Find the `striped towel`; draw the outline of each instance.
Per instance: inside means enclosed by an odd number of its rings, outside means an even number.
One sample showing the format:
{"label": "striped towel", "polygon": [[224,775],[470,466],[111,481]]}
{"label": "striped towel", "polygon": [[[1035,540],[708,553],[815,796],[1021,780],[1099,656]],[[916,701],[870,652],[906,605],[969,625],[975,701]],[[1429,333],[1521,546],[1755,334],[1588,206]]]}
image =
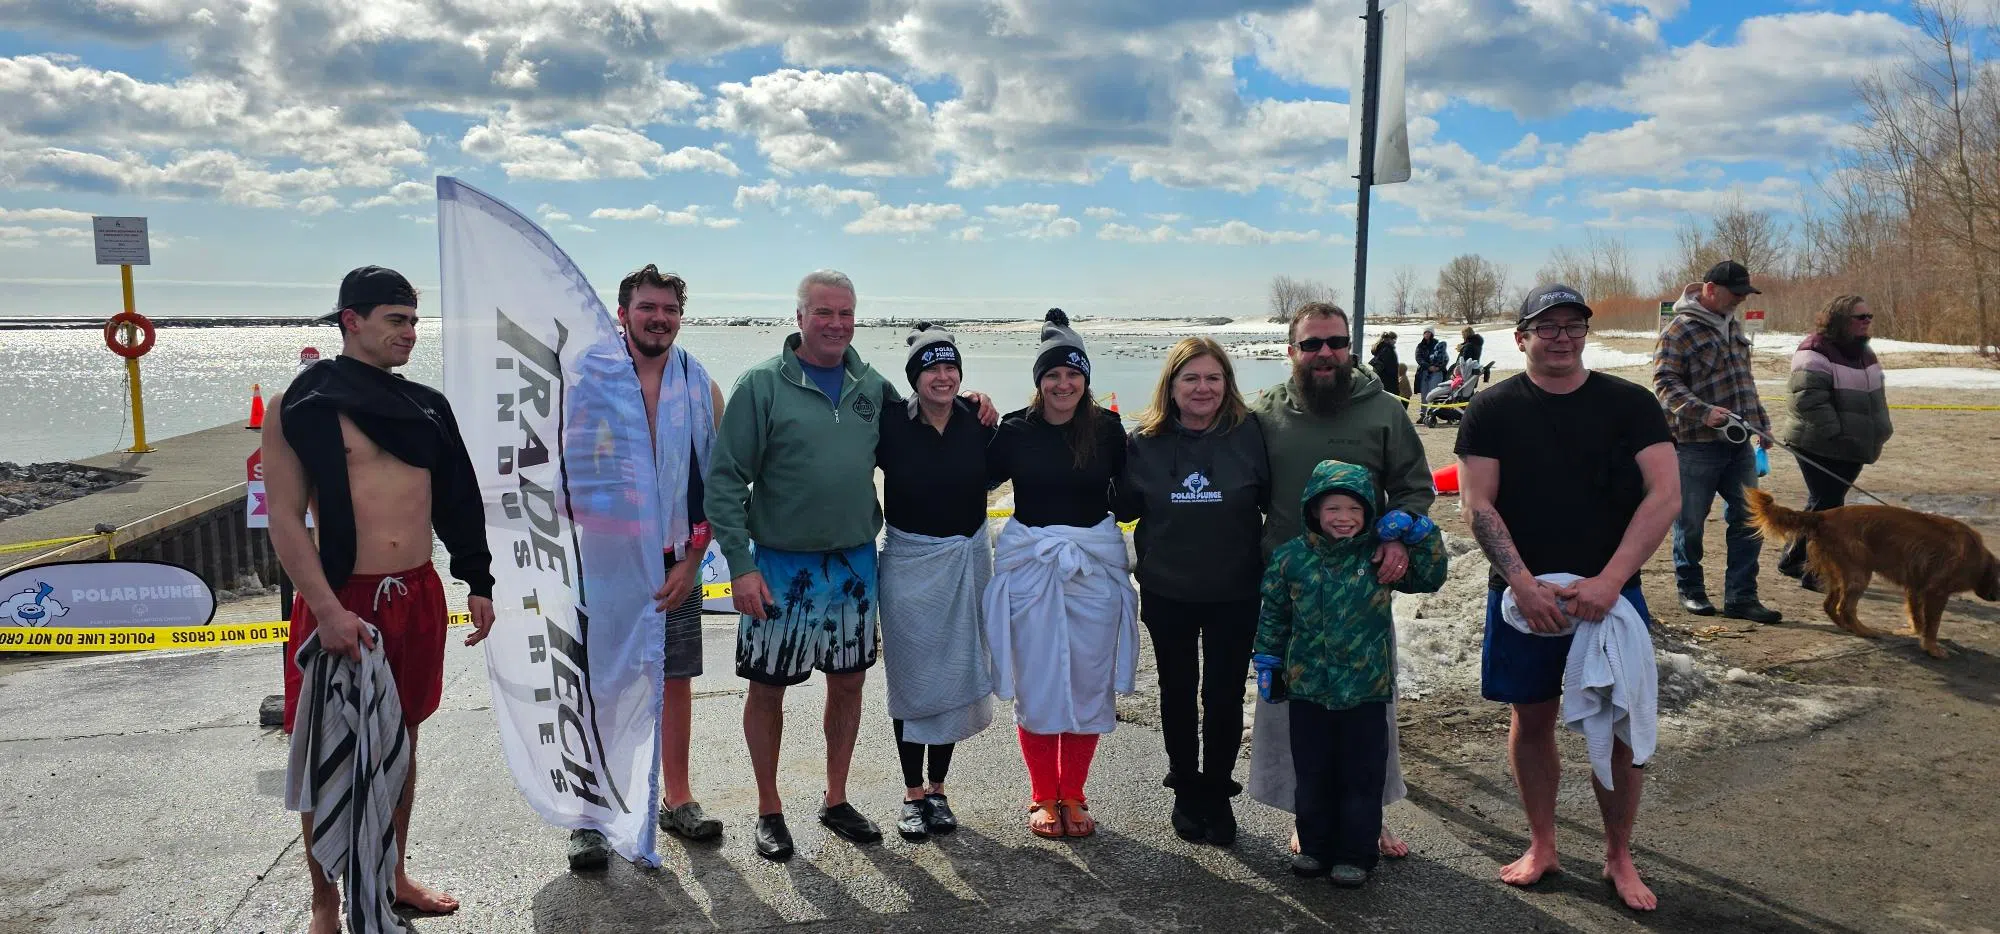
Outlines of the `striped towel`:
{"label": "striped towel", "polygon": [[354,934],[415,930],[394,912],[394,883],[398,854],[393,818],[410,769],[410,752],[401,704],[375,628],[368,626],[376,647],[364,650],[360,664],[322,650],[317,632],[308,636],[294,658],[304,675],[286,780],[286,809],[313,814],[310,851],[329,883],[345,882],[348,930]]}

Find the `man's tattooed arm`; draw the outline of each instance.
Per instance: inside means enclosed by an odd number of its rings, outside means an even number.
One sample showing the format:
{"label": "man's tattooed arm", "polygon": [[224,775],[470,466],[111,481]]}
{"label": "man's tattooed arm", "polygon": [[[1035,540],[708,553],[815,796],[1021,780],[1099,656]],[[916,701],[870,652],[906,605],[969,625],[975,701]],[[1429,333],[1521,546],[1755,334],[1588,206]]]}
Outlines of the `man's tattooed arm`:
{"label": "man's tattooed arm", "polygon": [[1471,518],[1471,524],[1476,540],[1496,571],[1506,580],[1513,581],[1526,570],[1503,520],[1493,506],[1483,504],[1474,508]]}

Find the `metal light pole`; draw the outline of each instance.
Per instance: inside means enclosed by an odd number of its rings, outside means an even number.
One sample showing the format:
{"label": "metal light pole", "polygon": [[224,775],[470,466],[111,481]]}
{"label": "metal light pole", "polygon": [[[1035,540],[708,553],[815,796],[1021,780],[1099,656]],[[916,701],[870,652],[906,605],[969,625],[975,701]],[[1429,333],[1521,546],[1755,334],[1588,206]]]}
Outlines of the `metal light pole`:
{"label": "metal light pole", "polygon": [[1355,279],[1351,334],[1351,353],[1362,353],[1365,312],[1370,201],[1370,190],[1374,183],[1377,117],[1379,108],[1382,32],[1381,0],[1368,0],[1365,21],[1364,61],[1361,95],[1361,135],[1359,148],[1356,249],[1354,275]]}

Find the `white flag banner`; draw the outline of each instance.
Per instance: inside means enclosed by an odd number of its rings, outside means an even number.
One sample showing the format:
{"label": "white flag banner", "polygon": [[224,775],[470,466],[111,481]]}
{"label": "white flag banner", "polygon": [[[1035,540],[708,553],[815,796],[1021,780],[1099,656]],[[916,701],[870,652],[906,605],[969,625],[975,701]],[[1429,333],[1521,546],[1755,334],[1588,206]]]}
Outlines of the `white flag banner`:
{"label": "white flag banner", "polygon": [[641,389],[614,320],[578,268],[540,227],[505,204],[453,178],[438,178],[445,386],[479,477],[495,571],[496,626],[484,644],[494,707],[507,763],[524,797],[547,822],[558,827],[599,829],[619,854],[656,867],[657,737],[662,695],[664,620],[649,596],[663,585],[663,519]]}
{"label": "white flag banner", "polygon": [[[1409,2],[1395,2],[1382,9],[1382,42],[1378,94],[1373,183],[1378,185],[1406,182],[1412,177],[1405,96],[1406,44]],[[1357,20],[1361,30],[1357,35],[1357,52],[1350,93],[1350,126],[1348,136],[1348,163],[1358,178],[1361,159],[1363,84],[1365,64],[1365,20]]]}

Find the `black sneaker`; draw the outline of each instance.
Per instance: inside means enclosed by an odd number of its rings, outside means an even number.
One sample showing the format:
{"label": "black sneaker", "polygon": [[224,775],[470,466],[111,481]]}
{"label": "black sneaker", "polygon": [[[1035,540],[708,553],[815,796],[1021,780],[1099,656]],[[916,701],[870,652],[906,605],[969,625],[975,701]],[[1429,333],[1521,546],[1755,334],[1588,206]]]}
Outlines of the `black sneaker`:
{"label": "black sneaker", "polygon": [[1716,609],[1707,596],[1702,594],[1691,595],[1680,594],[1680,604],[1684,610],[1693,615],[1700,616],[1716,616]]}
{"label": "black sneaker", "polygon": [[571,832],[568,848],[568,865],[572,872],[603,870],[607,867],[612,850],[601,832],[591,829],[578,829]]}
{"label": "black sneaker", "polygon": [[958,821],[948,805],[947,798],[943,793],[929,793],[925,798],[929,805],[926,820],[927,830],[933,834],[949,834],[957,829]]}
{"label": "black sneaker", "polygon": [[873,843],[881,840],[882,835],[876,824],[847,802],[821,810],[819,821],[838,836],[855,843]]}
{"label": "black sneaker", "polygon": [[782,814],[760,815],[756,827],[756,849],[760,856],[773,861],[783,861],[788,859],[794,854],[794,843]]}
{"label": "black sneaker", "polygon": [[1327,875],[1328,867],[1317,859],[1308,855],[1301,853],[1292,855],[1290,866],[1292,873],[1297,876],[1304,878],[1312,878]]}
{"label": "black sneaker", "polygon": [[1725,605],[1723,615],[1730,618],[1740,619],[1763,624],[1775,624],[1782,620],[1782,614],[1763,606],[1760,602],[1752,601],[1747,603]]}
{"label": "black sneaker", "polygon": [[927,799],[921,798],[914,800],[904,800],[896,827],[903,838],[913,842],[923,841],[929,837],[928,818],[929,804]]}
{"label": "black sneaker", "polygon": [[659,811],[658,822],[660,829],[671,832],[691,841],[708,841],[720,837],[724,829],[721,821],[707,818],[698,802],[689,801],[676,808],[666,808],[663,803]]}

